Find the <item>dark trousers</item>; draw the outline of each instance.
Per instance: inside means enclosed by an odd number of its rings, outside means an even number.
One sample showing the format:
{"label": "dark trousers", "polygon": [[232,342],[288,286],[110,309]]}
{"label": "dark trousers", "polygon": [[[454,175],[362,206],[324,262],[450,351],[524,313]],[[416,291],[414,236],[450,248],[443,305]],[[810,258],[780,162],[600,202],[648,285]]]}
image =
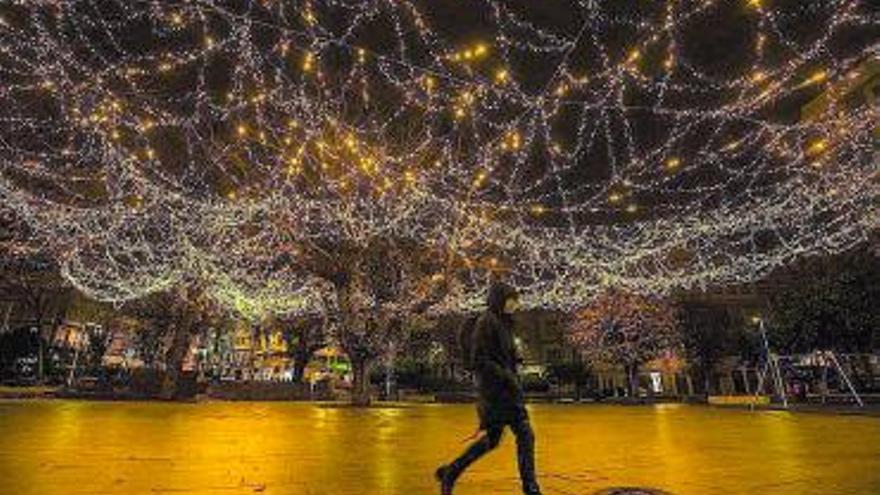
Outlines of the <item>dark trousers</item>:
{"label": "dark trousers", "polygon": [[510,426],[516,438],[519,473],[522,483],[523,493],[527,495],[540,495],[540,489],[536,479],[534,449],[534,435],[527,415],[523,415],[509,424],[493,425],[488,428],[485,434],[467,448],[464,453],[449,465],[449,475],[454,482],[470,465],[492,450],[497,447],[502,437],[505,426]]}

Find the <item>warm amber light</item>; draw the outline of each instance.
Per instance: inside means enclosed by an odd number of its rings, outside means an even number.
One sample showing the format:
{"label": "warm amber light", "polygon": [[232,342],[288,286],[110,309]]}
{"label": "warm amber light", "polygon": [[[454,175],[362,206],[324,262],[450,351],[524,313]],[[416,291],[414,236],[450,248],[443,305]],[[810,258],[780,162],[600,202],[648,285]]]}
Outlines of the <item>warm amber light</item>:
{"label": "warm amber light", "polygon": [[823,140],[818,140],[812,143],[809,147],[807,151],[808,155],[813,156],[823,153],[827,150],[829,145],[827,140],[821,139]]}

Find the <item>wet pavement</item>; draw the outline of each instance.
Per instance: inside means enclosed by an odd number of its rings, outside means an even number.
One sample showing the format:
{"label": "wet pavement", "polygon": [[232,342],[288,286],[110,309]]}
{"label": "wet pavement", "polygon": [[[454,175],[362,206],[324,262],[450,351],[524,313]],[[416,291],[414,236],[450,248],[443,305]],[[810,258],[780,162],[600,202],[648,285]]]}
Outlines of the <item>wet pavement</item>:
{"label": "wet pavement", "polygon": [[[205,403],[191,404],[42,401],[0,401],[0,493],[52,495],[107,494],[166,494],[425,495],[437,493],[431,474],[437,465],[452,458],[464,447],[462,440],[473,432],[475,417],[470,405],[422,405],[364,410],[291,403]],[[536,436],[538,463],[545,494],[584,495],[598,493],[627,493],[618,487],[641,487],[674,494],[762,494],[785,495],[880,494],[880,419],[870,417],[727,410],[677,405],[644,407],[552,405],[530,406]],[[474,466],[460,481],[457,495],[517,494],[513,436],[507,433],[500,448]]]}

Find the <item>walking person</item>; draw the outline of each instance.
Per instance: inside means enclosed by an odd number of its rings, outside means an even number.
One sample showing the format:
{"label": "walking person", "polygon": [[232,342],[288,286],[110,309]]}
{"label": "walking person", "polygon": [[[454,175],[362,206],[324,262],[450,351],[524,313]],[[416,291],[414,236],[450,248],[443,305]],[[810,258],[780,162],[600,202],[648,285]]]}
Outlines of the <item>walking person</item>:
{"label": "walking person", "polygon": [[512,333],[513,321],[512,314],[519,308],[519,296],[513,288],[497,281],[489,289],[487,309],[475,322],[472,330],[461,339],[466,360],[471,359],[471,366],[476,375],[479,395],[478,410],[481,436],[465,450],[463,454],[451,463],[438,468],[435,475],[440,485],[442,495],[451,495],[455,482],[469,466],[481,457],[494,449],[499,444],[505,427],[509,427],[516,437],[519,472],[522,484],[523,493],[527,495],[540,495],[541,491],[536,478],[534,454],[534,436],[524,402],[524,394],[515,368],[521,361],[517,353]]}

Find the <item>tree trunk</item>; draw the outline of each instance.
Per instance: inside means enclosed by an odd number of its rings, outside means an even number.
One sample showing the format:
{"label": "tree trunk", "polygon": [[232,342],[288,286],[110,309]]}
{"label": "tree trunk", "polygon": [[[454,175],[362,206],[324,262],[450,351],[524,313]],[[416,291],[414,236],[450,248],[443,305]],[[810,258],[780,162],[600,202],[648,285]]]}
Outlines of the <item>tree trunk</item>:
{"label": "tree trunk", "polygon": [[304,382],[304,373],[309,361],[310,361],[315,350],[319,348],[317,345],[316,333],[313,328],[307,326],[313,323],[307,322],[300,330],[297,335],[295,346],[293,350],[293,366],[294,382],[299,383]]}
{"label": "tree trunk", "polygon": [[293,379],[295,383],[304,383],[304,374],[307,363],[301,356],[297,355],[294,359],[293,372]]}
{"label": "tree trunk", "polygon": [[190,329],[188,324],[177,324],[174,329],[174,333],[171,346],[166,355],[166,365],[165,374],[160,393],[160,398],[164,400],[177,400],[181,398],[180,381],[183,365],[189,351],[190,337]]}
{"label": "tree trunk", "polygon": [[367,360],[363,359],[361,360],[352,360],[353,384],[351,396],[352,405],[360,407],[365,407],[371,405],[369,374],[370,364]]}
{"label": "tree trunk", "polygon": [[45,381],[44,362],[44,343],[42,335],[42,328],[38,332],[38,370],[37,379],[38,383],[42,385]]}
{"label": "tree trunk", "polygon": [[631,398],[638,398],[638,364],[630,364],[625,366],[626,370],[628,386],[628,391]]}

